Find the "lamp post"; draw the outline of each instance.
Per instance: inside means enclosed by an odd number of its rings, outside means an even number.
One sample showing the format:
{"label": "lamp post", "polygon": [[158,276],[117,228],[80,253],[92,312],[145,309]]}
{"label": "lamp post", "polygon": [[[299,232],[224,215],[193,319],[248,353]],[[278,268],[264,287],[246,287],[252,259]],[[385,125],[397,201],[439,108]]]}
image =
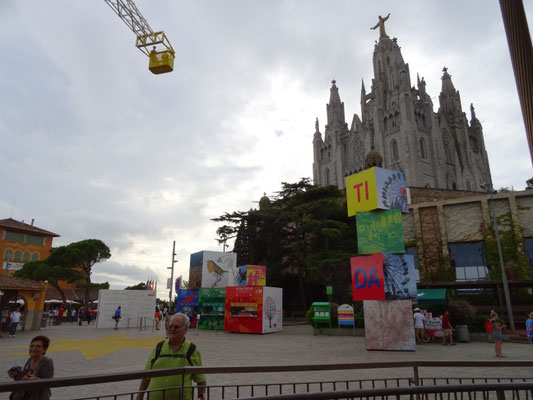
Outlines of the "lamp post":
{"label": "lamp post", "polygon": [[502,282],[504,290],[506,304],[509,321],[512,332],[515,332],[514,318],[513,316],[508,283],[504,265],[498,226],[496,216],[494,205],[494,191],[492,185],[488,184],[482,184],[481,187],[488,189],[490,210],[492,214],[494,229],[495,238],[499,257],[500,265],[502,273]]}
{"label": "lamp post", "polygon": [[176,254],[175,251],[175,241],[173,241],[172,260],[171,267],[167,267],[167,269],[171,269],[170,285],[169,298],[169,310],[171,309],[172,297],[173,287],[174,283],[173,281],[174,265],[177,261],[175,259]]}

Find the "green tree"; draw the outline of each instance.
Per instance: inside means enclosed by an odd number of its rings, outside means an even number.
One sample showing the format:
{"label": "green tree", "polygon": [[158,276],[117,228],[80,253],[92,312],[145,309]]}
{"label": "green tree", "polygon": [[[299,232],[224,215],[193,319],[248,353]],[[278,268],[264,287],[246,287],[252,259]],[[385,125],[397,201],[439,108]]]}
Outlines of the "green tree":
{"label": "green tree", "polygon": [[24,264],[22,268],[14,273],[14,276],[29,279],[40,281],[46,281],[59,292],[60,295],[64,304],[66,304],[66,295],[59,285],[59,281],[73,282],[80,278],[80,273],[70,268],[59,265],[50,265],[48,259],[40,261],[34,261]]}
{"label": "green tree", "polygon": [[267,281],[269,285],[283,287],[286,301],[290,295],[291,308],[296,304],[306,310],[310,300],[324,295],[326,285],[334,285],[334,296],[344,300],[350,291],[349,258],[355,254],[356,244],[355,225],[353,219],[347,217],[344,193],[333,186],[319,187],[311,185],[309,179],[305,178],[296,183],[282,183],[282,190],[276,194],[274,201],[254,211],[227,213],[213,220],[225,223],[225,231],[236,235],[234,250],[238,255],[239,264],[258,264],[267,266]]}
{"label": "green tree", "polygon": [[91,283],[90,290],[92,291],[107,290],[111,287],[110,286],[109,282],[106,282],[102,283]]}
{"label": "green tree", "polygon": [[145,290],[146,288],[146,284],[145,282],[141,282],[136,285],[126,287],[124,290]]}
{"label": "green tree", "polygon": [[85,289],[85,297],[84,301],[85,307],[88,307],[89,299],[89,294],[91,286],[91,279],[92,269],[95,264],[102,262],[110,258],[111,254],[110,250],[106,244],[100,240],[96,239],[89,239],[72,243],[67,246],[67,253],[66,257],[72,262],[72,265],[79,269],[83,276],[83,285]]}

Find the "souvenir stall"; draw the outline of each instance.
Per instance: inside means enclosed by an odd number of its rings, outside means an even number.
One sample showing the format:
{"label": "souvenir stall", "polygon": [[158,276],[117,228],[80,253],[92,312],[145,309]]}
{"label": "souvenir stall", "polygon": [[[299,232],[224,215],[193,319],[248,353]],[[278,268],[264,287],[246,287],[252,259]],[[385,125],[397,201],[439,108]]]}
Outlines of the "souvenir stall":
{"label": "souvenir stall", "polygon": [[224,330],[224,324],[225,302],[226,288],[199,288],[198,311],[198,329],[213,330]]}
{"label": "souvenir stall", "polygon": [[282,330],[282,288],[263,286],[236,286],[226,288],[225,313],[225,323],[224,330],[229,332],[252,333],[260,334],[278,332]]}

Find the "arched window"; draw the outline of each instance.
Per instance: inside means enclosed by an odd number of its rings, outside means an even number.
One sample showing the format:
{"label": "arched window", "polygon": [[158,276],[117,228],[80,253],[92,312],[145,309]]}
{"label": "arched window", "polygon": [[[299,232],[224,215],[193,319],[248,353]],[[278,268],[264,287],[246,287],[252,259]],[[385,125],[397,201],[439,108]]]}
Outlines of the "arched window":
{"label": "arched window", "polygon": [[19,250],[17,250],[16,252],[15,250],[14,257],[13,261],[18,262],[22,261],[22,252]]}
{"label": "arched window", "polygon": [[472,190],[471,187],[471,182],[468,180],[466,180],[466,190],[470,191]]}
{"label": "arched window", "polygon": [[25,251],[23,255],[23,262],[25,262],[25,263],[30,261],[30,253],[29,251]]}
{"label": "arched window", "polygon": [[5,251],[5,253],[4,260],[9,261],[11,261],[13,253],[12,250],[9,249]]}
{"label": "arched window", "polygon": [[452,189],[455,190],[457,189],[457,186],[455,182],[452,182]]}
{"label": "arched window", "polygon": [[398,145],[396,141],[394,139],[391,143],[393,159],[396,161],[400,160],[399,159],[399,154]]}
{"label": "arched window", "polygon": [[420,142],[419,140],[420,146],[420,151],[421,157],[424,161],[425,160],[427,159],[427,155],[426,146],[424,138],[420,138]]}
{"label": "arched window", "polygon": [[325,185],[329,185],[330,183],[330,173],[329,169],[326,169],[325,172]]}
{"label": "arched window", "polygon": [[36,252],[35,251],[32,255],[31,260],[34,261],[38,261],[39,259],[39,254]]}

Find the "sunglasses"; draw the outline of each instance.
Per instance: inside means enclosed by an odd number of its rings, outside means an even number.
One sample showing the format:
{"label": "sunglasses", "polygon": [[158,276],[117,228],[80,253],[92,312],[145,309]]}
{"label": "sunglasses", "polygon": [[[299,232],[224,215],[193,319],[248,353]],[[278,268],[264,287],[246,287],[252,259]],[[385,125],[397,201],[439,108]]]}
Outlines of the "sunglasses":
{"label": "sunglasses", "polygon": [[179,329],[185,326],[175,325],[169,325],[169,329]]}

